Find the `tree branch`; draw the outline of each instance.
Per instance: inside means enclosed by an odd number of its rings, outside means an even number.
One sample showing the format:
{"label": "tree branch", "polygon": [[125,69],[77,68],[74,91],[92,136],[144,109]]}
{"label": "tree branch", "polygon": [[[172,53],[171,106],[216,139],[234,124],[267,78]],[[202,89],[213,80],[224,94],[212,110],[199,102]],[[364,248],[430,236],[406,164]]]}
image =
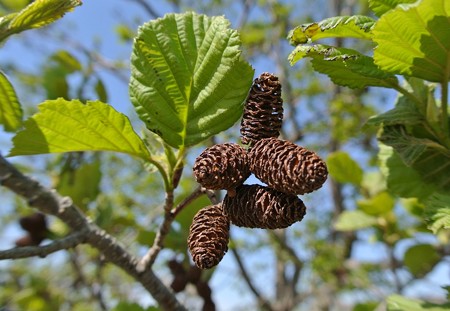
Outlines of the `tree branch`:
{"label": "tree branch", "polygon": [[231,250],[235,258],[239,268],[242,276],[247,285],[251,291],[257,299],[258,303],[261,307],[262,310],[272,311],[273,309],[269,301],[264,297],[263,297],[259,291],[254,285],[250,277],[247,272],[247,271],[239,254],[235,247],[232,247]]}
{"label": "tree branch", "polygon": [[55,190],[51,190],[44,187],[36,181],[24,175],[20,172],[2,156],[0,154],[0,184],[26,199],[30,205],[45,213],[53,215],[59,218],[64,222],[75,232],[81,232],[88,231],[86,237],[86,243],[99,250],[104,256],[106,260],[121,268],[143,285],[164,310],[186,310],[184,306],[180,304],[171,290],[167,288],[155,274],[149,269],[143,272],[138,271],[137,266],[137,259],[133,256],[113,237],[86,218],[80,210],[75,206],[70,198],[59,195]]}
{"label": "tree branch", "polygon": [[147,1],[143,0],[129,0],[134,2],[142,7],[150,16],[150,17],[154,19],[160,17],[160,13],[159,15],[157,12]]}
{"label": "tree branch", "polygon": [[39,246],[34,246],[16,247],[8,250],[0,251],[0,260],[9,259],[17,259],[38,256],[43,258],[52,253],[65,249],[69,249],[74,247],[85,242],[87,235],[89,232],[87,229],[82,231],[74,232],[66,237],[55,241],[47,245]]}

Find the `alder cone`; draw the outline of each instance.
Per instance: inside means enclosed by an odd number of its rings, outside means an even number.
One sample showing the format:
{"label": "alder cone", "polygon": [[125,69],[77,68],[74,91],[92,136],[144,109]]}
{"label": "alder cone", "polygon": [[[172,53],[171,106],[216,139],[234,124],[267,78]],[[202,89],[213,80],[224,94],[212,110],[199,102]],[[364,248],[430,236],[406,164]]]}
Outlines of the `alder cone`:
{"label": "alder cone", "polygon": [[288,141],[281,140],[274,138],[267,138],[259,141],[254,145],[249,154],[250,169],[255,176],[270,187],[279,191],[292,194],[303,194],[312,192],[320,188],[327,179],[328,172],[325,162],[315,153],[307,149]]}
{"label": "alder cone", "polygon": [[188,246],[194,262],[199,269],[208,269],[217,265],[228,250],[229,234],[230,222],[227,216],[223,214],[222,204],[217,204],[203,208],[194,216],[193,221],[190,227],[190,231],[188,237]]}
{"label": "alder cone", "polygon": [[294,223],[302,220],[306,212],[306,208],[303,202],[295,195],[288,194],[260,185],[243,185],[236,189],[236,195],[233,197],[226,195],[223,202],[224,213],[228,216],[233,224],[237,226],[250,228],[273,229],[279,229],[288,227]]}
{"label": "alder cone", "polygon": [[250,175],[250,171],[248,162],[248,158],[246,150],[237,144],[231,143],[226,143],[222,144],[216,144],[206,149],[196,158],[193,169],[194,175],[198,183],[207,189],[216,190],[224,189],[227,190],[231,190],[242,184]]}
{"label": "alder cone", "polygon": [[281,84],[277,77],[269,73],[265,72],[255,79],[251,88],[245,104],[240,130],[241,134],[241,143],[252,146],[255,142],[263,138],[278,137],[282,126],[283,112],[281,93]]}

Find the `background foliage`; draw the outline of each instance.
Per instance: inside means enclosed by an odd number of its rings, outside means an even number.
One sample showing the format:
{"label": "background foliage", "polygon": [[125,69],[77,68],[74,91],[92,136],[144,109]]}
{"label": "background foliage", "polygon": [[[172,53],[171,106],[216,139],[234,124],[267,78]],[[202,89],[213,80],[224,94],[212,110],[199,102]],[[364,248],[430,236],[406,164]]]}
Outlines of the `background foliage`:
{"label": "background foliage", "polygon": [[[37,69],[24,68],[22,60],[9,54],[1,63],[0,121],[5,129],[1,154],[20,155],[60,153],[56,155],[9,158],[16,166],[64,195],[69,195],[85,215],[124,244],[129,251],[142,256],[163,242],[165,249],[154,254],[152,268],[168,287],[180,273],[171,268],[176,261],[188,272],[192,265],[186,249],[186,237],[193,215],[212,198],[198,192],[191,173],[193,159],[209,144],[239,140],[237,122],[253,73],[274,72],[282,80],[285,115],[282,137],[318,151],[327,161],[331,177],[319,192],[304,197],[309,211],[303,221],[285,230],[267,231],[232,228],[230,250],[217,269],[201,273],[202,287],[192,283],[175,296],[189,309],[248,310],[446,310],[448,301],[450,204],[448,89],[450,49],[450,8],[444,0],[399,1],[318,1],[313,5],[288,1],[167,1],[156,7],[149,1],[102,2],[101,6],[127,8],[107,33],[115,33],[117,47],[126,47],[127,55],[111,54],[100,38],[81,38],[71,35],[70,15],[78,16],[72,23],[83,23],[82,10],[92,5],[89,1],[56,1],[6,1],[1,1],[0,39],[6,52],[13,41],[32,50]],[[45,257],[0,261],[0,310],[157,310],[160,306],[139,284],[92,247],[81,245]],[[26,203],[2,188],[2,249],[9,249],[21,235],[18,218],[33,213]],[[70,229],[57,217],[49,217],[49,243],[69,235]],[[184,12],[190,10],[198,12],[161,18],[165,12]],[[52,24],[47,27],[12,36],[27,29]],[[197,49],[187,49],[183,44],[195,41]],[[183,206],[171,219],[170,209]],[[44,38],[49,41],[44,48],[38,48]],[[180,46],[172,45],[178,37]]]}

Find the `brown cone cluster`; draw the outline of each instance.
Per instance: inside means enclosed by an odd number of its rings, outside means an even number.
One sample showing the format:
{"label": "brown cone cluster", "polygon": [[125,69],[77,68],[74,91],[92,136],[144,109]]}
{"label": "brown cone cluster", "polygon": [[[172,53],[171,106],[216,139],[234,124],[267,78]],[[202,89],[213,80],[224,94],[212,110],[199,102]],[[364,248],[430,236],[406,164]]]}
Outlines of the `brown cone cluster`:
{"label": "brown cone cluster", "polygon": [[320,188],[327,179],[328,172],[325,162],[314,152],[288,141],[281,140],[274,138],[266,138],[257,142],[249,152],[250,165],[252,173],[259,179],[270,187],[282,192],[299,195],[312,192]]}
{"label": "brown cone cluster", "polygon": [[219,263],[227,251],[228,249],[230,221],[228,217],[224,215],[221,204],[220,204],[203,207],[194,217],[190,229],[188,240],[188,246],[194,262],[200,269],[208,269],[213,267]]}
{"label": "brown cone cluster", "polygon": [[194,175],[198,183],[207,189],[216,190],[232,190],[242,184],[249,177],[250,173],[247,154],[246,150],[237,144],[231,143],[225,143],[223,144],[217,144],[204,150],[196,159],[193,169]]}
{"label": "brown cone cluster", "polygon": [[223,203],[224,212],[230,219],[233,224],[240,227],[270,229],[279,229],[288,227],[294,223],[302,220],[306,212],[306,208],[302,201],[296,195],[286,194],[270,188],[259,185],[243,185],[237,189],[237,194],[233,197],[225,196]]}
{"label": "brown cone cluster", "polygon": [[[325,162],[315,153],[291,142],[278,139],[282,124],[283,112],[281,94],[281,85],[277,77],[268,73],[264,73],[255,79],[246,102],[240,130],[242,143],[249,145],[247,150],[234,143],[218,144],[204,150],[196,160],[193,169],[196,180],[205,188],[213,190],[228,190],[222,203],[206,207],[198,212],[191,225],[188,240],[188,245],[195,264],[202,269],[208,269],[218,264],[227,250],[230,223],[240,227],[270,229],[282,229],[302,220],[306,212],[306,207],[297,195],[309,193],[320,188],[326,180],[328,174]],[[243,184],[251,173],[268,186]]]}
{"label": "brown cone cluster", "polygon": [[283,117],[283,111],[281,93],[281,84],[277,77],[269,73],[265,72],[255,79],[248,95],[244,109],[240,130],[241,134],[241,142],[246,145],[252,145],[257,141],[263,138],[274,137],[278,137],[281,129]]}

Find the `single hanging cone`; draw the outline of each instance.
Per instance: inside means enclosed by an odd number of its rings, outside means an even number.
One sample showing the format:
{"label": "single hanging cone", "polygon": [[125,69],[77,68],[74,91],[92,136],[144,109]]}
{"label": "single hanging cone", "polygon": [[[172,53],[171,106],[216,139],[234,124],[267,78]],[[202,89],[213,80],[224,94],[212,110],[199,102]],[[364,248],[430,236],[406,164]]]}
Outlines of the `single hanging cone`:
{"label": "single hanging cone", "polygon": [[194,175],[198,183],[207,189],[216,190],[233,190],[244,182],[250,176],[250,170],[248,162],[248,158],[246,150],[237,144],[231,143],[226,143],[222,144],[217,144],[206,149],[196,158],[193,169]]}
{"label": "single hanging cone", "polygon": [[240,130],[241,134],[241,143],[252,146],[255,142],[263,138],[278,137],[281,129],[283,117],[283,111],[281,93],[281,84],[277,77],[269,73],[265,72],[255,79],[251,88],[245,104]]}
{"label": "single hanging cone", "polygon": [[235,197],[225,196],[223,203],[223,208],[224,212],[230,219],[231,223],[237,226],[250,228],[277,229],[285,228],[296,222],[301,221],[306,213],[306,208],[302,201],[297,196],[288,194],[260,185],[243,185],[236,189]]}
{"label": "single hanging cone", "polygon": [[190,229],[188,240],[188,247],[194,262],[199,269],[209,269],[217,265],[222,259],[228,249],[230,221],[228,217],[223,214],[222,204],[218,204],[216,205],[211,205],[201,209],[194,217]]}
{"label": "single hanging cone", "polygon": [[307,149],[288,141],[281,140],[274,138],[267,138],[259,141],[254,145],[249,154],[250,169],[255,176],[270,187],[282,192],[299,195],[312,192],[320,188],[327,179],[328,173],[325,162],[315,153]]}

